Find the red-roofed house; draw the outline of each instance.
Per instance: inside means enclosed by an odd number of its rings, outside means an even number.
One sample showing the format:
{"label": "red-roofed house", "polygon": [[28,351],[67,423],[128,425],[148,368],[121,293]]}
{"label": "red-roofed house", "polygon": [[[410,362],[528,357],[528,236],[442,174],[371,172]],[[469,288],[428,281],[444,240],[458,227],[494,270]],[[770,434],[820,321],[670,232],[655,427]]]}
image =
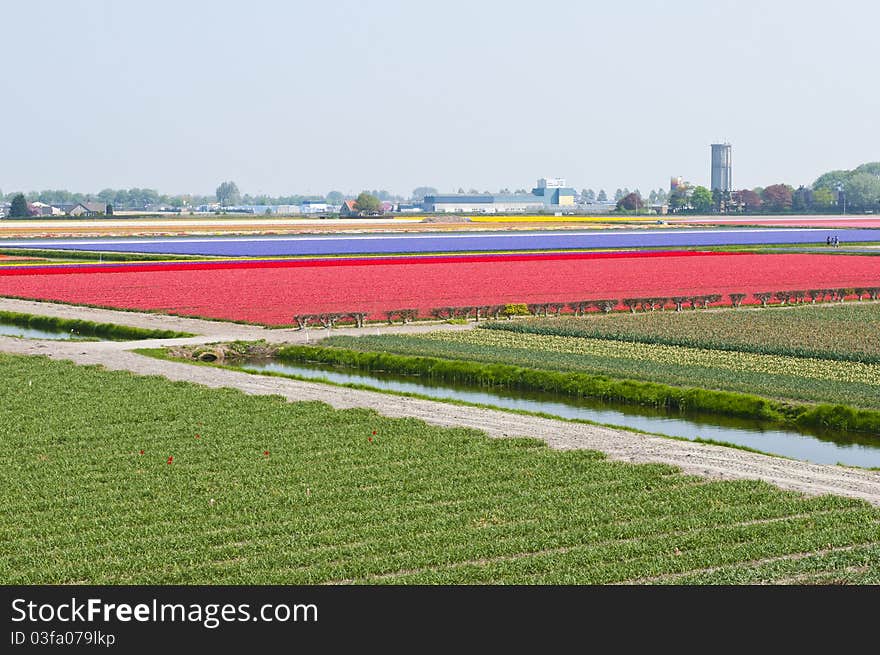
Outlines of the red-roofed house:
{"label": "red-roofed house", "polygon": [[357,207],[357,204],[355,200],[347,200],[343,202],[340,211],[340,216],[359,216],[360,213]]}

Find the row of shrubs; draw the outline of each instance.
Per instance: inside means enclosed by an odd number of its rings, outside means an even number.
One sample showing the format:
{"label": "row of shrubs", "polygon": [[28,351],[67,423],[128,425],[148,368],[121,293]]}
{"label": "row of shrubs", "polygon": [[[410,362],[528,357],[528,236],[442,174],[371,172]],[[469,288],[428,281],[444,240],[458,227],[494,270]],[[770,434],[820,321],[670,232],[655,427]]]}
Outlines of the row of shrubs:
{"label": "row of shrubs", "polygon": [[[570,310],[576,317],[591,312],[610,313],[622,305],[633,313],[640,311],[663,311],[668,307],[680,312],[688,306],[693,309],[707,308],[723,301],[723,294],[702,294],[681,296],[586,300],[570,302],[516,303],[473,306],[447,306],[431,308],[429,316],[440,320],[467,319],[472,318],[477,321],[489,318],[497,319],[518,316],[557,316]],[[842,302],[846,298],[854,296],[860,301],[866,298],[880,300],[880,287],[859,287],[853,288],[766,291],[752,294],[753,298],[762,306],[767,307],[775,300],[778,305],[824,302],[828,300]],[[294,315],[294,319],[300,329],[314,324],[330,328],[341,322],[352,322],[359,328],[364,325],[368,312],[353,312],[347,312]],[[414,308],[387,310],[385,316],[389,325],[398,322],[408,324],[419,317],[419,310]],[[749,295],[744,293],[729,293],[727,297],[731,306],[735,308],[740,307]]]}
{"label": "row of shrubs", "polygon": [[355,311],[351,312],[320,313],[310,314],[298,314],[293,317],[299,329],[305,329],[311,326],[329,328],[333,327],[340,322],[352,322],[358,327],[363,327],[368,312],[362,312]]}

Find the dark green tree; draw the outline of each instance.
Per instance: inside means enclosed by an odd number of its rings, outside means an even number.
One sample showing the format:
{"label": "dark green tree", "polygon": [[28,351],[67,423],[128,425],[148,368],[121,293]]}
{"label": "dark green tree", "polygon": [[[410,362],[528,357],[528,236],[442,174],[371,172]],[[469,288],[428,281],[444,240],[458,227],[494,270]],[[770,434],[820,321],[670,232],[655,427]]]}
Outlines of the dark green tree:
{"label": "dark green tree", "polygon": [[608,198],[606,193],[604,189],[600,189],[600,190],[597,196],[597,200],[600,202],[607,202]]}
{"label": "dark green tree", "polygon": [[27,200],[23,194],[19,193],[12,198],[9,214],[9,218],[25,218],[29,216]]}
{"label": "dark green tree", "polygon": [[[344,196],[341,192],[333,190],[327,193],[326,198],[325,197],[327,203],[335,205],[341,205],[344,200]],[[291,202],[287,204],[292,204]]]}
{"label": "dark green tree", "polygon": [[792,193],[792,208],[796,211],[807,211],[813,208],[813,191],[807,187],[801,186]]}

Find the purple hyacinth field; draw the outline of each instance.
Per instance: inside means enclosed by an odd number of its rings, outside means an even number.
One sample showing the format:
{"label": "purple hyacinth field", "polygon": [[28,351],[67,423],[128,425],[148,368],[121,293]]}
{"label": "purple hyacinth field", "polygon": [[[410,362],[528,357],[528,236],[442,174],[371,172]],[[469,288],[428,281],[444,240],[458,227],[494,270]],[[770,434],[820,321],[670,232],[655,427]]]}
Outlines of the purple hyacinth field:
{"label": "purple hyacinth field", "polygon": [[536,231],[523,233],[374,235],[243,237],[65,239],[0,241],[0,248],[46,248],[68,250],[103,251],[181,255],[228,256],[256,257],[385,254],[448,253],[539,250],[574,250],[665,247],[673,248],[710,246],[791,244],[796,245],[824,245],[828,236],[837,236],[842,244],[861,242],[880,241],[880,229],[796,229],[774,228],[734,228],[730,229],[677,229],[601,230],[572,232]]}

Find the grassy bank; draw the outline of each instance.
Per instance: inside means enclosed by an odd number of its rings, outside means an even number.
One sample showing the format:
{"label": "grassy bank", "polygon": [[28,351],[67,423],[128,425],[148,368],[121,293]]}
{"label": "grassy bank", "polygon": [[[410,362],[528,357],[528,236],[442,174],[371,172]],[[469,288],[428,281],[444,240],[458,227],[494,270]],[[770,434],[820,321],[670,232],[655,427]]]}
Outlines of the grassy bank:
{"label": "grassy bank", "polygon": [[211,257],[196,255],[184,255],[141,253],[82,251],[62,249],[48,249],[0,248],[0,254],[13,256],[43,258],[59,261],[108,262],[114,261],[123,262],[154,261],[199,260],[214,259]]}
{"label": "grassy bank", "polygon": [[0,386],[0,404],[9,414],[0,425],[2,452],[15,453],[0,470],[0,500],[6,510],[0,518],[0,578],[4,583],[187,584],[304,584],[346,581],[372,583],[602,583],[636,580],[667,582],[681,576],[701,582],[779,582],[796,575],[839,582],[878,583],[874,562],[880,553],[880,511],[859,501],[829,496],[809,498],[754,481],[712,481],[680,474],[673,466],[619,464],[591,451],[553,451],[534,439],[494,440],[475,430],[437,428],[413,419],[391,419],[367,410],[336,410],[319,403],[288,403],[277,397],[258,396],[36,358],[0,355],[0,375],[11,384]]}
{"label": "grassy bank", "polygon": [[0,324],[5,324],[53,332],[65,332],[87,337],[95,337],[112,340],[131,340],[181,338],[195,336],[190,333],[167,330],[159,330],[133,327],[108,323],[100,323],[84,320],[59,318],[50,316],[42,316],[16,312],[0,311]]}
{"label": "grassy bank", "polygon": [[336,347],[286,346],[278,350],[277,359],[295,362],[307,361],[340,364],[363,369],[418,375],[437,380],[558,393],[578,397],[588,397],[627,403],[696,411],[770,421],[776,423],[869,433],[880,433],[880,411],[865,410],[841,405],[821,404],[811,405],[780,401],[749,394],[718,391],[692,387],[681,387],[584,373],[544,370],[511,365],[346,349]]}

